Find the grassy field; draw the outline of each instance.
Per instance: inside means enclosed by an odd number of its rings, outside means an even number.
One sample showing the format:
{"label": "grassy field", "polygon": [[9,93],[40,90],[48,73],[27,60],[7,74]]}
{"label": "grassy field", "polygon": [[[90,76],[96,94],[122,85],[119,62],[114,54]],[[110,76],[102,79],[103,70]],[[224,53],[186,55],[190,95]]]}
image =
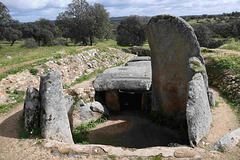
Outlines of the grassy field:
{"label": "grassy field", "polygon": [[226,44],[219,48],[221,49],[225,49],[237,51],[240,51],[240,41],[238,41],[240,40],[236,41],[233,39],[231,39],[230,43]]}
{"label": "grassy field", "polygon": [[[56,54],[67,54],[72,52],[79,48],[81,48],[81,46],[56,46],[31,48],[20,47],[23,42],[19,41],[15,42],[14,46],[10,46],[10,43],[6,41],[1,41],[0,46],[1,44],[2,48],[0,51],[0,68],[2,68],[6,66],[17,64],[27,61],[29,61],[37,59],[50,57],[55,55]],[[13,58],[7,58],[7,56],[11,56]]]}
{"label": "grassy field", "polygon": [[197,20],[196,19],[192,19],[187,21],[190,25],[200,23],[204,23],[202,22],[208,23],[212,23],[221,22],[226,23],[226,20],[228,20],[228,18],[221,20],[219,18],[213,19],[215,18],[201,18],[203,19],[199,19],[197,23]]}
{"label": "grassy field", "polygon": [[[111,47],[120,49],[125,48],[132,49],[132,47],[130,46],[121,46],[117,45],[117,41],[113,40],[114,39],[111,39],[107,40],[101,40],[94,44],[95,46],[100,47]],[[147,49],[149,49],[149,46],[147,41],[143,46],[140,46]]]}
{"label": "grassy field", "polygon": [[[78,49],[79,49],[85,46],[74,45],[72,43],[71,46],[43,46],[35,48],[31,48],[21,47],[23,43],[23,41],[16,41],[14,45],[15,46],[10,46],[10,43],[6,41],[1,41],[0,44],[3,47],[0,51],[0,68],[1,68],[12,65],[17,64],[24,62],[33,60],[38,59],[51,57],[59,54],[64,55],[75,53],[76,53]],[[95,47],[102,48],[110,47],[119,49],[126,48],[130,49],[133,47],[127,46],[118,46],[116,41],[111,39],[107,40],[97,40],[97,42],[93,44]],[[145,48],[149,48],[149,47],[148,43],[146,43],[141,47]],[[10,56],[13,58],[8,58],[6,57]]]}

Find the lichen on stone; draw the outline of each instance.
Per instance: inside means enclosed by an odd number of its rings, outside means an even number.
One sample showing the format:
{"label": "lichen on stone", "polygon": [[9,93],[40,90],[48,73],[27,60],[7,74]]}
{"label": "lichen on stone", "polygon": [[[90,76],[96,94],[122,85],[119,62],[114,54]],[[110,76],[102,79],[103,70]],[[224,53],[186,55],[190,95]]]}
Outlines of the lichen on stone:
{"label": "lichen on stone", "polygon": [[201,74],[204,70],[203,66],[202,65],[200,60],[196,57],[192,57],[192,59],[191,57],[189,61],[190,65],[190,68],[195,72],[201,72]]}

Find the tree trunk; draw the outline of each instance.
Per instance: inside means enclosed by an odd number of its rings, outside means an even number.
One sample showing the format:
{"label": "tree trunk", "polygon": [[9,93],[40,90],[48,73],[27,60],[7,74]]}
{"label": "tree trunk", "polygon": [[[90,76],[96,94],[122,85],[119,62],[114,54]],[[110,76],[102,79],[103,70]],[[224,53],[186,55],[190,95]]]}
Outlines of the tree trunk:
{"label": "tree trunk", "polygon": [[12,42],[10,46],[13,46],[15,41],[17,40],[12,40]]}
{"label": "tree trunk", "polygon": [[90,37],[90,45],[91,47],[93,43],[93,39],[91,35]]}

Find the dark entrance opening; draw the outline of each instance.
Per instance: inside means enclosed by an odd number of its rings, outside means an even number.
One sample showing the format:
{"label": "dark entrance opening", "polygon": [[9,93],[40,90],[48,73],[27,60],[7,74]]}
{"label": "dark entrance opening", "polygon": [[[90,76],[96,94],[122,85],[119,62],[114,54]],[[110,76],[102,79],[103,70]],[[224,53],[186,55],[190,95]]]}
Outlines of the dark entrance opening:
{"label": "dark entrance opening", "polygon": [[119,91],[119,95],[120,107],[123,112],[124,110],[131,111],[139,111],[141,110],[142,102],[142,93],[129,92],[123,91]]}

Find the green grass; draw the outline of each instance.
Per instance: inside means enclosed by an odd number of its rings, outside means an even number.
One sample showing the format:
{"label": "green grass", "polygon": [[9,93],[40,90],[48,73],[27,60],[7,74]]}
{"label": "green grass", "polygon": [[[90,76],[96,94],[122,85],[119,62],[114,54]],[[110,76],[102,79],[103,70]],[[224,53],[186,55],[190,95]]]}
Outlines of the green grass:
{"label": "green grass", "polygon": [[240,51],[240,41],[238,41],[240,40],[236,41],[233,39],[231,39],[230,43],[226,44],[219,48],[221,49],[225,49],[237,51]]}
{"label": "green grass", "polygon": [[117,156],[115,155],[108,155],[107,157],[112,160],[116,160],[117,158]]}
{"label": "green grass", "polygon": [[[81,46],[53,46],[47,47],[47,46],[35,48],[29,48],[21,47],[22,41],[17,41],[15,45],[14,43],[14,46],[10,46],[10,43],[5,41],[1,41],[0,44],[2,47],[2,49],[0,51],[0,68],[2,68],[6,66],[17,64],[24,62],[42,58],[46,58],[54,56],[59,56],[59,52],[62,54],[69,54],[77,49],[81,48],[79,47]],[[7,59],[7,56],[11,56],[12,57],[11,59]]]}
{"label": "green grass", "polygon": [[73,133],[73,139],[75,144],[88,144],[88,136],[89,132],[88,131],[93,128],[95,128],[97,124],[103,123],[108,120],[107,119],[107,118],[103,116],[98,119],[99,120],[89,122],[88,124],[82,124],[82,125],[75,128],[74,129],[72,135]]}
{"label": "green grass", "polygon": [[[84,51],[92,49],[97,47],[101,48],[105,48],[110,47],[121,49],[123,48],[127,48],[131,49],[131,47],[129,46],[118,46],[116,41],[111,39],[108,40],[99,40],[97,41],[99,42],[92,44],[96,46],[92,48],[87,48],[80,51],[78,51],[78,49],[84,47],[82,46],[73,46],[75,45],[69,46],[43,46],[36,48],[32,48],[20,47],[23,43],[23,41],[16,41],[14,45],[10,47],[10,43],[6,41],[0,41],[0,46],[1,44],[2,48],[0,51],[0,68],[21,63],[32,60],[44,58],[53,57],[56,59],[58,59],[65,55],[71,54],[72,55],[80,53]],[[13,58],[9,59],[8,60],[7,56],[11,56]]]}
{"label": "green grass", "polygon": [[162,160],[163,156],[160,154],[160,155],[155,156],[151,156],[147,159],[152,160]]}
{"label": "green grass", "polygon": [[[231,109],[234,111],[236,111],[237,116],[240,118],[240,107],[237,106],[240,104],[230,101],[226,96],[224,99],[226,103],[230,105]],[[224,95],[224,94],[223,93],[223,95]],[[240,120],[240,119],[239,119],[239,120]]]}
{"label": "green grass", "polygon": [[44,60],[40,60],[36,62],[31,64],[27,64],[14,69],[9,70],[0,75],[0,82],[4,77],[5,79],[8,75],[12,74],[15,74],[19,72],[24,71],[24,70],[33,68],[34,66],[38,66],[45,63],[50,60],[52,59],[42,59]]}
{"label": "green grass", "polygon": [[213,62],[215,63],[215,67],[217,67],[221,69],[226,69],[237,72],[239,73],[240,71],[240,56],[238,55],[233,54],[229,54],[226,56],[222,56],[212,57]]}
{"label": "green grass", "polygon": [[[217,22],[218,19],[214,20],[214,18],[201,18],[203,19],[199,19],[198,22],[199,23],[204,23],[202,22],[209,23],[213,23]],[[187,21],[190,25],[195,24],[197,24],[197,20],[196,19],[192,19],[192,20]],[[225,20],[221,21],[224,22],[225,22]]]}
{"label": "green grass", "polygon": [[25,94],[25,92],[23,91],[14,90],[13,92],[7,91],[5,92],[10,95],[8,96],[11,97],[14,101],[15,99],[15,102],[10,104],[6,104],[0,105],[0,113],[2,113],[2,114],[7,112],[7,111],[11,109],[16,105],[20,103],[24,102],[24,98],[23,98]]}
{"label": "green grass", "polygon": [[[110,47],[120,49],[125,48],[132,49],[132,47],[130,46],[121,46],[117,45],[117,41],[113,40],[114,39],[111,39],[107,40],[101,40],[94,44],[96,47],[101,47],[99,48],[103,47],[107,48],[105,47]],[[143,46],[140,46],[144,48],[149,49],[149,46],[147,41]]]}
{"label": "green grass", "polygon": [[30,71],[29,72],[33,75],[37,75],[38,71],[39,73],[38,69],[32,68],[28,70]]}

